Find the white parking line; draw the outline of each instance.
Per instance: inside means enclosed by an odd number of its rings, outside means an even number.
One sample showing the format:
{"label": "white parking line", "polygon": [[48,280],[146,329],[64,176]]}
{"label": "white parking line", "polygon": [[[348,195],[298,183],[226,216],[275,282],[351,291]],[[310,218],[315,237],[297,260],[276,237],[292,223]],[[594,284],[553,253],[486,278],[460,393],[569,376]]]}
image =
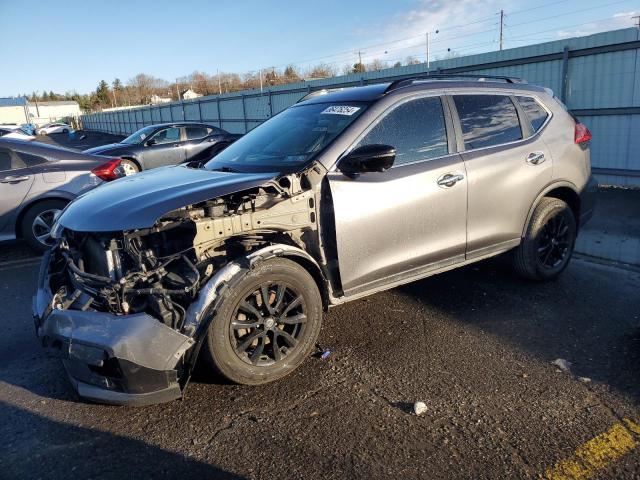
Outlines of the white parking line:
{"label": "white parking line", "polygon": [[3,271],[23,267],[28,267],[35,266],[40,264],[41,260],[40,258],[29,258],[25,259],[17,260],[10,261],[0,262],[0,272]]}

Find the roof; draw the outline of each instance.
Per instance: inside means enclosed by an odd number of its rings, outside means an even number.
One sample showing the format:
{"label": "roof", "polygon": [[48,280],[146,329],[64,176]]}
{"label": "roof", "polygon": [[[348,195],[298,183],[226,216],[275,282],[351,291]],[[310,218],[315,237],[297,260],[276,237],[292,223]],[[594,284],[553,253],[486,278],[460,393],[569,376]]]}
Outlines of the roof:
{"label": "roof", "polygon": [[78,102],[74,101],[39,101],[35,102],[29,102],[29,104],[34,105],[37,103],[38,106],[57,106],[70,105],[74,105],[79,106]]}
{"label": "roof", "polygon": [[376,100],[386,95],[399,91],[406,91],[410,89],[414,91],[434,89],[468,88],[470,89],[487,88],[499,90],[517,90],[542,92],[546,90],[542,87],[524,82],[520,83],[511,83],[503,81],[494,81],[488,77],[482,77],[482,81],[456,78],[454,74],[451,79],[437,77],[431,78],[420,76],[404,79],[400,82],[383,83],[359,87],[352,87],[315,91],[302,98],[299,103],[310,104],[352,101],[363,101],[368,102]]}
{"label": "roof", "polygon": [[16,97],[18,98],[10,97],[3,97],[5,98],[0,98],[0,107],[5,106],[23,106],[27,104],[27,100],[26,97]]}
{"label": "roof", "polygon": [[202,121],[176,121],[174,122],[167,122],[165,123],[148,125],[147,127],[152,127],[161,128],[173,126],[178,125],[182,126],[183,125],[202,125],[215,128],[221,130],[218,126],[208,122]]}

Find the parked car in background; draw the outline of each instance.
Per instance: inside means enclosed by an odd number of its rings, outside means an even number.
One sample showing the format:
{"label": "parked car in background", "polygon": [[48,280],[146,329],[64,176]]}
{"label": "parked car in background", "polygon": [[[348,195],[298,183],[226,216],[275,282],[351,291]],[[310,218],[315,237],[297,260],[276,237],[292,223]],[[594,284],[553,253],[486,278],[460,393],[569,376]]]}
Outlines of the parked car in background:
{"label": "parked car in background", "polygon": [[120,142],[101,146],[85,150],[85,153],[114,156],[122,159],[122,165],[127,175],[135,174],[141,171],[163,166],[179,164],[186,162],[208,160],[242,136],[229,133],[211,124],[191,122],[178,122],[153,125],[142,128]]}
{"label": "parked car in background", "polygon": [[43,251],[51,245],[50,231],[55,218],[71,200],[104,182],[123,176],[119,160],[85,154],[58,147],[38,143],[6,139],[3,136],[0,140],[0,240],[23,238],[30,246],[39,251]]}
{"label": "parked car in background", "polygon": [[[169,167],[112,182],[76,200],[59,216],[53,234],[57,242],[44,259],[33,311],[43,345],[61,349],[72,383],[82,397],[111,403],[138,404],[181,397],[198,356],[209,369],[236,383],[255,385],[276,380],[293,371],[312,350],[320,330],[323,309],[507,252],[518,274],[533,281],[553,280],[569,265],[578,231],[593,213],[596,184],[590,171],[589,129],[573,118],[551,91],[515,79],[433,75],[356,88],[315,93],[263,123],[199,168]],[[532,283],[532,296],[543,293]]]}
{"label": "parked car in background", "polygon": [[71,127],[64,123],[58,122],[56,123],[52,123],[41,126],[36,129],[36,135],[45,135],[60,133],[68,133],[72,131]]}
{"label": "parked car in background", "polygon": [[26,128],[21,127],[14,129],[9,129],[0,127],[0,138],[7,139],[13,139],[29,141],[34,140],[36,137],[31,134],[30,131],[25,129]]}

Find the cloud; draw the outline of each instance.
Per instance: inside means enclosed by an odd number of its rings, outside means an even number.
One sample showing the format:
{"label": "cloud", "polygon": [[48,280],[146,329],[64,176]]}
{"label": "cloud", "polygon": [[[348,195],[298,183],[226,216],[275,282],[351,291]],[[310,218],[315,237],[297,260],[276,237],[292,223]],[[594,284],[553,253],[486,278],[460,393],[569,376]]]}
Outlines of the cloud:
{"label": "cloud", "polygon": [[640,14],[638,11],[631,11],[629,12],[621,12],[613,14],[610,18],[606,18],[601,20],[581,25],[578,29],[560,30],[555,34],[560,38],[564,38],[588,35],[604,31],[625,28],[633,26],[632,16]]}
{"label": "cloud", "polygon": [[430,32],[430,57],[434,58],[449,48],[453,49],[464,45],[468,46],[480,41],[487,42],[487,36],[497,39],[500,5],[504,3],[500,0],[459,0],[455,1],[435,0],[419,0],[415,6],[407,11],[397,13],[385,25],[371,25],[356,32],[361,37],[369,36],[375,31],[379,40],[375,46],[363,50],[363,62],[377,58],[387,61],[401,60],[409,56],[414,56],[424,61],[426,54],[426,32]]}

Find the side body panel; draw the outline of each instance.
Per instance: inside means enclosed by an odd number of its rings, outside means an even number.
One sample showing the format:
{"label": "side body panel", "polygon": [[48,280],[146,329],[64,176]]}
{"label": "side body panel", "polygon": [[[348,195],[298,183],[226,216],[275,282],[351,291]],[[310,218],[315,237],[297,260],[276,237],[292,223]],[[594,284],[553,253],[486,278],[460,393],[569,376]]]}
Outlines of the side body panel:
{"label": "side body panel", "polygon": [[350,179],[336,171],[328,174],[335,212],[335,227],[339,266],[344,293],[348,296],[395,280],[394,275],[406,276],[430,266],[434,269],[464,260],[466,240],[466,181],[462,180],[450,188],[443,188],[437,185],[438,178],[447,173],[459,172],[464,174],[464,165],[458,153],[441,158],[393,168],[385,172],[364,174],[355,179]]}

